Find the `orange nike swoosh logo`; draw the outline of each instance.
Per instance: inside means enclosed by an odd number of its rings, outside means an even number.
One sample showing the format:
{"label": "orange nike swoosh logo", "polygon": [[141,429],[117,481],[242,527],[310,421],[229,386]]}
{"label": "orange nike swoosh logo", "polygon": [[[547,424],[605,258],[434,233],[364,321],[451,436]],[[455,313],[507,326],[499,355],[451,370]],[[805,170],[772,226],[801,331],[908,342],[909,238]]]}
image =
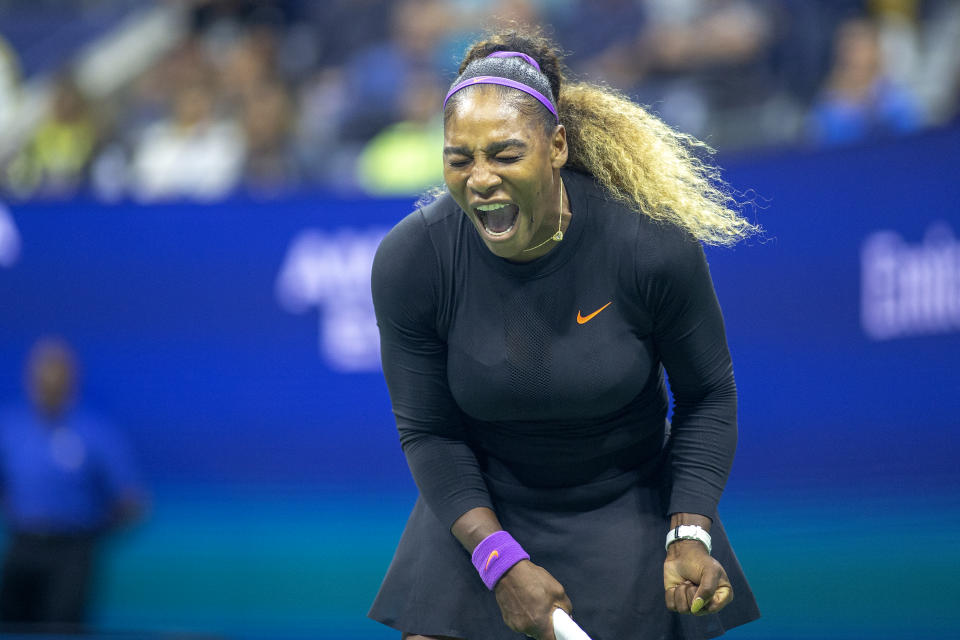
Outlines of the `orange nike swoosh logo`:
{"label": "orange nike swoosh logo", "polygon": [[592,313],[586,316],[582,316],[579,310],[578,311],[577,320],[578,324],[583,324],[589,321],[605,309],[612,304],[612,301],[606,304]]}
{"label": "orange nike swoosh logo", "polygon": [[497,550],[493,550],[489,555],[484,569],[486,572],[489,568],[490,563],[496,558],[500,556]]}

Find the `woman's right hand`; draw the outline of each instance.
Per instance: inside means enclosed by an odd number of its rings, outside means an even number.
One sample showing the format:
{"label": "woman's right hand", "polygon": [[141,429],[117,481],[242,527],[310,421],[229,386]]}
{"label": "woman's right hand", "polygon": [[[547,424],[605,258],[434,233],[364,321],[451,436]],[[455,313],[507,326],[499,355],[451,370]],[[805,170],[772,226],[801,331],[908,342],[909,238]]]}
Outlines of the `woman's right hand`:
{"label": "woman's right hand", "polygon": [[571,615],[572,605],[561,584],[543,568],[527,560],[522,560],[509,569],[499,580],[494,589],[495,595],[505,622],[509,628],[539,640],[555,640],[552,619],[553,610],[559,607]]}

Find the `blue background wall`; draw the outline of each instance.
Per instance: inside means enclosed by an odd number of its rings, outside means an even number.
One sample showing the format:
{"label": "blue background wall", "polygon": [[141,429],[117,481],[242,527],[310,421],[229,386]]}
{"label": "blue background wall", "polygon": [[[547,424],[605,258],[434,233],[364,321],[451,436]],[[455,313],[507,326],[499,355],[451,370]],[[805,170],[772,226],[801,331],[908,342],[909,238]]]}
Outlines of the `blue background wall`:
{"label": "blue background wall", "polygon": [[[211,630],[237,635],[374,639],[397,637],[363,618],[416,494],[395,436],[386,390],[376,366],[368,288],[369,262],[379,236],[411,208],[409,201],[345,201],[312,195],[267,202],[236,200],[221,204],[111,205],[80,201],[10,206],[22,242],[19,261],[0,271],[0,399],[20,397],[20,364],[32,340],[44,333],[59,332],[75,344],[84,365],[85,403],[127,431],[155,496],[149,520],[111,540],[106,552],[96,616],[104,628]],[[852,149],[721,159],[729,182],[755,200],[767,238],[731,249],[707,250],[725,317],[741,396],[739,450],[721,512],[765,614],[762,621],[729,634],[741,638],[903,638],[952,635],[960,621],[952,583],[960,564],[960,472],[957,468],[960,396],[960,247],[960,130]]]}

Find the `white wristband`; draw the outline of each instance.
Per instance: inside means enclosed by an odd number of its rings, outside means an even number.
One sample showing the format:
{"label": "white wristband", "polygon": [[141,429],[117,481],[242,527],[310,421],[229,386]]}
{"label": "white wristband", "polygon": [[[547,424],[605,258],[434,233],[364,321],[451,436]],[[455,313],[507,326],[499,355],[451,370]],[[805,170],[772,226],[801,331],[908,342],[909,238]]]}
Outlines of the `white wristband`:
{"label": "white wristband", "polygon": [[678,540],[685,540],[690,539],[700,541],[706,548],[709,555],[712,549],[712,541],[709,533],[698,525],[679,525],[668,532],[666,539],[665,548],[669,548],[670,544]]}

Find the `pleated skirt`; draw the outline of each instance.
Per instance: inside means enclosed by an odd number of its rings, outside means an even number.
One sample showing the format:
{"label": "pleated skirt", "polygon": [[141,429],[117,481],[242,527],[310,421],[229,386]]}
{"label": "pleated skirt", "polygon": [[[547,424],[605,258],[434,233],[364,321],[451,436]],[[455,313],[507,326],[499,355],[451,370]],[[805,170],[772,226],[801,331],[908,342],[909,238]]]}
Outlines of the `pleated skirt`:
{"label": "pleated skirt", "polygon": [[[547,570],[563,585],[573,605],[573,618],[595,640],[700,640],[721,635],[726,630],[758,618],[760,614],[752,592],[718,517],[713,513],[713,556],[724,566],[734,591],[734,601],[718,613],[698,617],[670,612],[665,605],[663,584],[664,540],[669,524],[666,507],[669,488],[663,464],[652,469],[624,472],[579,486],[559,489],[532,488],[519,483],[503,466],[492,464],[484,474],[500,522],[531,556],[531,561]],[[420,498],[415,504],[392,561],[368,615],[383,624],[408,633],[478,640],[519,640],[526,637],[506,627],[493,593],[485,588],[463,547]]]}

